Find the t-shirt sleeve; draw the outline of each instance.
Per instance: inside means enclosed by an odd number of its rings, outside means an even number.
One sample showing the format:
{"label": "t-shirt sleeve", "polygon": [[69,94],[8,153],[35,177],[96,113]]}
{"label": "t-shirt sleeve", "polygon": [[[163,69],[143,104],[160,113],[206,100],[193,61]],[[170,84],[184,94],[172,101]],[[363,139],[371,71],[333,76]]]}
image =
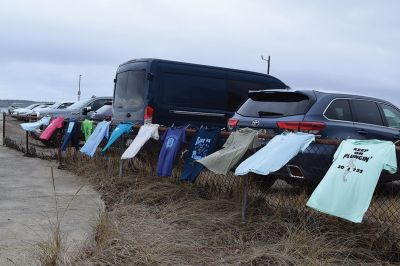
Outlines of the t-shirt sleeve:
{"label": "t-shirt sleeve", "polygon": [[311,136],[308,137],[310,138],[305,139],[301,146],[301,152],[304,152],[308,147],[311,143],[315,141],[315,136],[313,135]]}
{"label": "t-shirt sleeve", "polygon": [[232,144],[234,136],[233,134],[235,133],[231,133],[223,145],[223,148],[227,147]]}
{"label": "t-shirt sleeve", "polygon": [[186,143],[186,128],[182,130],[182,135],[181,133],[180,139],[181,143]]}
{"label": "t-shirt sleeve", "polygon": [[345,142],[343,141],[336,150],[333,157],[333,162],[336,161],[336,160],[338,157],[341,151],[343,146],[344,146]]}
{"label": "t-shirt sleeve", "polygon": [[152,138],[156,140],[160,139],[159,138],[159,136],[158,127],[154,127],[153,131],[151,135]]}
{"label": "t-shirt sleeve", "polygon": [[258,133],[255,133],[252,143],[251,147],[254,149],[260,147],[261,145],[261,143],[258,137]]}
{"label": "t-shirt sleeve", "polygon": [[58,122],[56,125],[56,128],[62,128],[64,124],[64,120],[65,119],[62,118],[58,119],[57,123]]}
{"label": "t-shirt sleeve", "polygon": [[397,164],[396,149],[394,144],[392,142],[388,148],[387,147],[387,152],[385,158],[383,166],[383,170],[384,169],[390,172],[389,173],[393,174],[397,172]]}
{"label": "t-shirt sleeve", "polygon": [[166,136],[167,136],[168,133],[170,129],[168,128],[161,137],[161,141],[164,141]]}
{"label": "t-shirt sleeve", "polygon": [[110,124],[107,124],[106,127],[105,134],[105,138],[109,139],[109,128]]}

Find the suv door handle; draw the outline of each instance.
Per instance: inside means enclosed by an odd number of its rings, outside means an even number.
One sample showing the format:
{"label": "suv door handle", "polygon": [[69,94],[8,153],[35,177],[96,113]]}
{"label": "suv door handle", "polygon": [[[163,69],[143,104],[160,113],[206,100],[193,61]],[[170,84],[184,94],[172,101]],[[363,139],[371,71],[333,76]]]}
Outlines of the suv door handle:
{"label": "suv door handle", "polygon": [[357,129],[357,133],[362,134],[360,135],[364,135],[368,134],[368,131],[367,131],[363,129],[359,129],[358,131]]}

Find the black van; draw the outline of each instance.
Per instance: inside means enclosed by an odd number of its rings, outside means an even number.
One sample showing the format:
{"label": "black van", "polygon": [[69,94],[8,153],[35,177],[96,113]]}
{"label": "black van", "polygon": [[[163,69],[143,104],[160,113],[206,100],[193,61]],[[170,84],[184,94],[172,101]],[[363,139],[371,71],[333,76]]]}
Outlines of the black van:
{"label": "black van", "polygon": [[154,123],[169,126],[174,123],[176,125],[184,125],[189,124],[194,126],[207,125],[212,126],[225,127],[227,120],[247,98],[248,90],[285,89],[289,87],[277,78],[265,74],[247,71],[187,63],[178,62],[156,59],[136,59],[121,64],[118,69],[114,80],[113,117],[113,123],[126,122],[142,123],[146,120],[150,120]]}

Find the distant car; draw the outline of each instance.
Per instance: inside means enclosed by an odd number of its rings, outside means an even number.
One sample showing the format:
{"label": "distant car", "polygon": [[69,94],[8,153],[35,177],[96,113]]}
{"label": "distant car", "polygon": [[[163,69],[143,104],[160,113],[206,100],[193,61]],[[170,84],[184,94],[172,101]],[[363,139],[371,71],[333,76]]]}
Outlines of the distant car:
{"label": "distant car", "polygon": [[52,105],[54,103],[43,103],[31,109],[23,110],[19,111],[17,115],[17,118],[23,120],[30,116],[34,114],[36,115],[36,111],[40,109],[42,109]]}
{"label": "distant car", "polygon": [[54,109],[44,110],[40,112],[40,117],[46,116],[57,117],[71,118],[75,118],[79,120],[82,120],[89,117],[89,112],[97,110],[105,104],[112,101],[112,97],[97,97],[83,100],[76,102],[64,109]]}
{"label": "distant car", "polygon": [[8,114],[10,114],[11,116],[11,114],[15,109],[19,108],[23,108],[24,104],[22,103],[12,103],[8,108]]}
{"label": "distant car", "polygon": [[113,113],[112,106],[112,102],[108,102],[110,103],[107,103],[96,111],[92,112],[91,111],[90,118],[93,120],[99,121],[106,120],[110,121],[112,118],[112,111]]}
{"label": "distant car", "polygon": [[37,107],[42,104],[40,103],[34,103],[36,104],[32,104],[24,108],[18,108],[13,110],[11,114],[13,116],[11,117],[17,118],[19,114],[28,112],[32,111],[33,108]]}
{"label": "distant car", "polygon": [[62,102],[57,102],[52,105],[45,107],[41,108],[37,107],[36,106],[35,111],[32,115],[40,116],[40,114],[41,112],[49,110],[64,109],[68,107],[73,104],[75,103],[71,101],[60,101]]}
{"label": "distant car", "polygon": [[[257,91],[249,92],[249,99],[238,109],[233,117],[228,120],[228,129],[247,127],[258,129],[263,129],[270,133],[279,134],[285,130],[294,131],[303,131],[318,135],[322,138],[337,139],[380,139],[394,142],[400,140],[400,110],[394,105],[389,102],[376,98],[338,93],[330,93],[313,90],[270,90],[268,91]],[[336,149],[334,145],[311,144],[305,152],[295,157],[288,165],[280,170],[276,174],[292,180],[305,180],[316,184],[322,179],[332,162],[333,154]],[[393,175],[383,172],[379,181],[383,183],[400,179],[400,174]]]}

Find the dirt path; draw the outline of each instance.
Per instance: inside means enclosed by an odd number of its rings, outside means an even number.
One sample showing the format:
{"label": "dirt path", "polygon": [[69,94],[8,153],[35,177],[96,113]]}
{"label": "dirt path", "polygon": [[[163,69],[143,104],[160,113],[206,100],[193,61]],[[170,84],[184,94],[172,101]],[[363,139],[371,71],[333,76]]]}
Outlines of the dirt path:
{"label": "dirt path", "polygon": [[[55,198],[57,198],[58,213],[61,220],[61,228],[68,251],[73,251],[75,247],[78,247],[91,231],[91,227],[94,223],[99,210],[103,205],[99,195],[85,181],[82,177],[78,177],[67,171],[58,170],[55,163],[34,158],[24,157],[22,153],[6,148],[0,144],[0,265],[18,265],[37,264],[34,259],[36,243],[48,240],[51,223],[56,223],[57,217]],[[51,177],[51,167],[54,168],[55,185],[57,197],[55,197]],[[73,198],[79,189],[79,193]],[[71,203],[67,210],[68,203]],[[64,217],[60,217],[65,213]]]}

